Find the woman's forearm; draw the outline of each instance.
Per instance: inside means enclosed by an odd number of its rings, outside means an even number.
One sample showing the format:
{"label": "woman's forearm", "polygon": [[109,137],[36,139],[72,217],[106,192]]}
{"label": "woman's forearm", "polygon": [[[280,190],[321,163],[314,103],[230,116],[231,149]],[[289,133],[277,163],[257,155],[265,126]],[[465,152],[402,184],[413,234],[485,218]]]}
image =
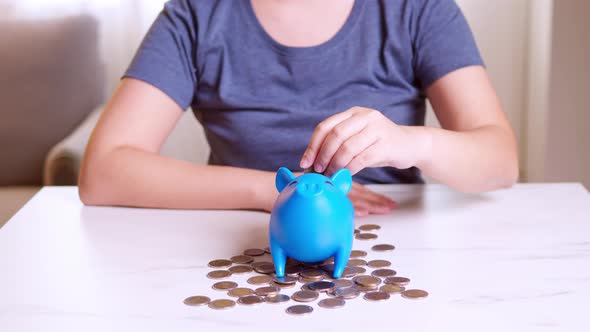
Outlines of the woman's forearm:
{"label": "woman's forearm", "polygon": [[86,205],[108,205],[155,208],[195,209],[247,209],[268,210],[276,195],[274,188],[274,173],[268,172],[221,166],[199,165],[164,157],[130,147],[120,147],[100,156],[96,156],[84,163],[79,182],[80,197]]}
{"label": "woman's forearm", "polygon": [[498,189],[511,186],[518,180],[518,160],[516,144],[513,133],[497,126],[485,126],[470,131],[462,132],[456,132],[442,129],[426,127],[408,127],[417,134],[425,147],[422,157],[416,166],[422,170],[425,174],[440,182],[464,192],[480,192]]}

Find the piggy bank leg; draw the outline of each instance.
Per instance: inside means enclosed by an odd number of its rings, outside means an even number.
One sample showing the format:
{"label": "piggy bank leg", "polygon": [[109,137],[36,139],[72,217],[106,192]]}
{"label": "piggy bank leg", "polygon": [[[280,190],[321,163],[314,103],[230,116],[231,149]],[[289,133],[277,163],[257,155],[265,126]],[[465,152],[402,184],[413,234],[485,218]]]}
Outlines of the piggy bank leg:
{"label": "piggy bank leg", "polygon": [[284,251],[276,242],[271,239],[270,242],[270,249],[274,266],[275,266],[275,270],[277,277],[284,277],[286,261],[286,255]]}
{"label": "piggy bank leg", "polygon": [[352,247],[352,243],[344,245],[337,251],[334,257],[334,264],[333,279],[337,279],[341,277],[348,262]]}

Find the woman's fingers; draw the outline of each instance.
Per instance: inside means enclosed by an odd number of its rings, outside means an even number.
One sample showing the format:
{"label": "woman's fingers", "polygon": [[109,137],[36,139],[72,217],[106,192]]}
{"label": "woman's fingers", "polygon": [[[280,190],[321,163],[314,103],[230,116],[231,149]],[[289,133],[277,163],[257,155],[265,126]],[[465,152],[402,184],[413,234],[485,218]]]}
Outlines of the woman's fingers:
{"label": "woman's fingers", "polygon": [[[338,150],[334,154],[326,169],[325,174],[330,175],[341,169],[346,167],[354,158],[376,142],[377,138],[373,135],[366,129],[355,134],[339,146]],[[353,170],[349,169],[354,176],[359,170]]]}
{"label": "woman's fingers", "polygon": [[[349,139],[365,129],[367,124],[363,117],[353,116],[335,125],[326,136],[318,152],[314,163],[315,171],[321,173],[326,171],[335,154],[342,146]],[[365,148],[351,147],[349,148],[362,151]]]}
{"label": "woman's fingers", "polygon": [[376,193],[357,183],[353,183],[353,188],[349,194],[349,196],[355,208],[355,213],[357,216],[361,216],[369,214],[386,214],[396,207],[395,202],[383,195]]}
{"label": "woman's fingers", "polygon": [[332,116],[321,122],[315,129],[309,144],[300,162],[300,168],[307,168],[313,165],[322,144],[326,137],[331,131],[334,127],[343,121],[353,116],[353,113],[347,111]]}

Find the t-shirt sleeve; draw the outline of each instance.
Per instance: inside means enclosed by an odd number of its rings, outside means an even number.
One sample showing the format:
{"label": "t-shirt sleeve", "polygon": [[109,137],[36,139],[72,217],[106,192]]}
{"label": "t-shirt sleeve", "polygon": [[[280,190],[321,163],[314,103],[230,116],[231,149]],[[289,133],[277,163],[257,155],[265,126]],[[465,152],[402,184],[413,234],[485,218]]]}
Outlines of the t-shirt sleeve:
{"label": "t-shirt sleeve", "polygon": [[133,78],[149,83],[162,91],[170,97],[184,110],[188,109],[192,102],[196,92],[197,78],[195,66],[197,43],[197,22],[189,0],[174,0],[167,3],[149,30],[128,69],[123,77]]}
{"label": "t-shirt sleeve", "polygon": [[416,74],[421,86],[425,89],[438,79],[451,72],[464,67],[484,64],[469,25],[461,10],[454,0],[416,0],[413,14],[412,35],[414,50],[414,66]]}

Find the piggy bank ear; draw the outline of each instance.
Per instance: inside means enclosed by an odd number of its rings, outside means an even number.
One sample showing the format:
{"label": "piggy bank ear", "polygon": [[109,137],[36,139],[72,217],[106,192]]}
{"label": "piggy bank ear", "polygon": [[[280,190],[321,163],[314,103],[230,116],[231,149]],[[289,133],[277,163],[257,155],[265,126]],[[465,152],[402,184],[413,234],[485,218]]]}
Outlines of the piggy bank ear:
{"label": "piggy bank ear", "polygon": [[295,179],[295,175],[288,169],[284,167],[281,167],[277,172],[275,182],[276,187],[279,192],[283,190],[285,186]]}
{"label": "piggy bank ear", "polygon": [[335,186],[341,190],[344,194],[348,194],[352,187],[352,176],[349,170],[347,169],[342,169],[338,171],[331,177],[331,179]]}

